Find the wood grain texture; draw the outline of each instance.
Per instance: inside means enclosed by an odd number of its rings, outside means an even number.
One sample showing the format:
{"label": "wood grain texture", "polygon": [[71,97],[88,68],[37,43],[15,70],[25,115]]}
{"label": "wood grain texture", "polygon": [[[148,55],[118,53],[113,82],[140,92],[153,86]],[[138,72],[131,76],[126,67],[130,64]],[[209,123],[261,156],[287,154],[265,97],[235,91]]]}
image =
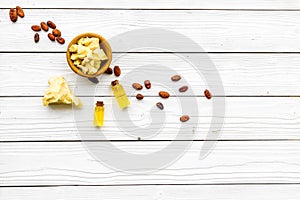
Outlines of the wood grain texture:
{"label": "wood grain texture", "polygon": [[133,0],[129,1],[125,0],[111,0],[107,1],[103,0],[89,0],[88,2],[84,0],[66,0],[62,1],[58,0],[11,0],[2,2],[2,7],[8,8],[13,7],[17,4],[22,6],[25,8],[79,8],[77,9],[86,8],[115,8],[119,9],[125,8],[129,9],[133,8],[138,9],[290,9],[292,10],[300,8],[300,4],[299,0],[245,0],[241,1],[237,0],[226,0],[228,1],[220,0],[201,1],[189,0],[167,0],[163,1],[155,0]]}
{"label": "wood grain texture", "polygon": [[[82,0],[13,0],[1,2],[0,17],[0,27],[5,31],[0,32],[0,127],[0,199],[159,199],[165,200],[178,199],[299,199],[300,178],[299,173],[300,127],[299,84],[299,40],[300,0],[214,0],[208,1],[178,0],[154,1],[140,0],[113,0],[109,1],[97,0],[86,1]],[[118,127],[112,113],[113,100],[108,84],[114,77],[103,77],[94,94],[86,90],[94,86],[85,79],[77,78],[66,65],[64,53],[68,42],[83,30],[98,33],[109,39],[120,33],[141,28],[154,28],[156,27],[176,31],[193,40],[207,52],[220,73],[224,86],[226,98],[226,119],[219,140],[213,150],[205,159],[199,160],[200,149],[210,141],[194,141],[184,155],[170,166],[150,174],[129,174],[105,167],[103,163],[99,163],[82,145],[71,108],[66,106],[42,107],[41,98],[47,86],[47,81],[50,76],[59,75],[65,76],[74,90],[80,86],[80,91],[76,90],[78,95],[98,95],[105,100],[107,122],[103,130],[107,140],[91,143],[100,147],[103,152],[118,153],[101,145],[109,142],[122,150],[138,154],[145,154],[158,151],[173,141],[178,129],[178,119],[181,114],[176,97],[172,97],[165,102],[168,124],[158,134],[138,141],[136,136],[125,134]],[[199,118],[199,125],[190,124],[194,131],[186,131],[186,135],[193,135],[195,140],[206,140],[206,134],[212,117],[221,117],[212,115],[212,102],[205,99],[202,94],[207,85],[203,77],[196,76],[192,68],[186,62],[190,55],[181,53],[179,57],[167,53],[159,54],[151,53],[161,50],[153,49],[140,49],[149,53],[132,53],[121,58],[114,63],[122,66],[123,76],[131,71],[142,72],[140,65],[157,64],[167,66],[178,72],[187,79],[191,90],[196,91],[199,114],[191,117]],[[152,117],[145,111],[157,102],[158,83],[152,83],[155,89],[143,92],[146,96],[142,103],[133,99],[132,120],[137,127],[144,127],[150,124]],[[54,20],[66,39],[66,45],[61,46],[48,40],[46,33],[41,32],[41,40],[37,45],[33,41],[33,33],[30,29],[31,25],[48,20]],[[26,17],[13,24],[8,19],[8,9],[17,5],[25,8]],[[176,41],[180,52],[199,52],[199,49],[180,41]],[[82,122],[87,133],[93,129],[91,108]],[[180,142],[170,152],[160,155],[166,159],[181,148]],[[126,45],[122,48],[116,48],[113,44],[113,53],[126,51]],[[151,36],[145,39],[156,42],[159,37]],[[191,97],[182,97],[181,100],[188,104]],[[123,81],[127,92],[131,83]],[[132,162],[123,157],[118,162]],[[91,98],[81,97],[85,104]],[[222,95],[220,91],[213,91],[213,95]],[[74,187],[79,184],[86,187]]]}
{"label": "wood grain texture", "polygon": [[[0,171],[1,179],[0,186],[53,185],[87,185],[162,184],[219,184],[266,183],[300,183],[300,177],[299,173],[300,167],[299,150],[300,152],[300,141],[259,141],[253,142],[239,141],[233,142],[227,141],[225,142],[218,142],[212,151],[206,158],[199,160],[199,154],[203,142],[193,142],[189,149],[185,151],[184,156],[165,168],[151,173],[131,174],[125,173],[121,170],[116,170],[105,167],[102,163],[97,162],[80,143],[75,142],[69,143],[62,142],[54,143],[0,143],[1,159]],[[171,142],[113,142],[115,148],[135,154],[143,154],[146,156],[163,148]],[[178,150],[182,150],[181,141],[174,146],[174,147],[159,155],[166,160]],[[115,149],[102,147],[103,142],[95,142],[91,145],[96,145],[103,153],[108,152],[112,154],[116,153]],[[138,171],[146,168],[139,169],[141,163],[133,163],[132,167]],[[126,156],[119,158],[119,162],[130,162]],[[149,166],[153,163],[149,159]],[[145,170],[152,170],[151,166]]]}
{"label": "wood grain texture", "polygon": [[[0,98],[0,141],[39,141],[48,140],[52,141],[59,140],[78,140],[82,139],[78,134],[77,126],[84,127],[80,129],[89,140],[100,139],[92,135],[88,132],[97,130],[92,126],[93,114],[93,104],[94,99],[88,98],[81,98],[84,104],[83,111],[83,118],[74,118],[74,114],[71,107],[65,106],[42,107],[41,98]],[[225,121],[219,139],[224,140],[257,140],[300,139],[299,131],[300,127],[300,104],[298,98],[257,98],[253,97],[243,98],[233,98],[225,98],[226,106]],[[166,120],[167,124],[157,134],[153,133],[152,137],[140,138],[143,140],[175,140],[180,126],[179,118],[182,114],[180,109],[181,105],[176,101],[181,101],[182,105],[189,103],[190,97],[180,98],[174,97],[162,102],[165,104]],[[142,131],[144,127],[149,127],[153,132],[164,123],[155,123],[150,126],[152,119],[150,114],[150,110],[161,98],[145,97],[143,101],[139,102],[133,97],[129,111],[131,119],[134,123],[136,127],[125,126],[126,130],[131,130],[136,129]],[[107,140],[138,140],[136,136],[120,129],[118,123],[130,120],[116,117],[112,108],[116,108],[115,102],[114,98],[106,97],[104,98],[95,98],[95,100],[104,100],[105,106],[105,126],[101,129]],[[185,134],[198,140],[202,140],[206,138],[213,114],[212,113],[212,101],[209,101],[203,97],[197,97],[199,115],[190,117],[199,119],[199,124],[190,123],[188,127],[195,127],[192,132],[187,130]],[[161,116],[161,111],[158,109],[154,109],[154,116]],[[74,110],[75,114],[80,111]],[[74,120],[77,119],[77,125]]]}
{"label": "wood grain texture", "polygon": [[55,187],[45,188],[41,187],[33,188],[0,188],[1,197],[6,200],[13,200],[17,199],[28,200],[41,200],[39,199],[48,200],[58,199],[71,200],[97,200],[101,199],[110,200],[128,200],[126,199],[139,200],[141,199],[146,200],[204,200],[210,199],[219,200],[234,200],[238,199],[249,200],[270,200],[268,199],[276,200],[280,200],[284,199],[295,200],[299,199],[300,195],[299,191],[300,187],[299,185],[284,185],[279,185],[200,185],[196,186],[192,185],[180,186],[117,186],[102,187],[100,186],[96,187],[94,186],[86,187]]}
{"label": "wood grain texture", "polygon": [[[5,32],[0,32],[0,38],[4,38],[3,39],[0,51],[29,51],[40,52],[65,51],[68,43],[73,37],[84,32],[93,32],[98,33],[108,39],[128,31],[144,28],[163,28],[177,32],[194,41],[206,52],[300,52],[298,31],[300,28],[299,22],[300,18],[299,11],[272,11],[268,12],[254,11],[247,11],[185,10],[145,10],[70,10],[50,9],[45,12],[41,9],[30,9],[26,11],[26,17],[14,24],[8,19],[8,9],[0,10],[1,26]],[[50,41],[47,37],[46,33],[41,33],[40,41],[38,44],[34,43],[33,38],[34,33],[30,28],[32,24],[37,24],[46,20],[51,20],[56,22],[58,28],[62,31],[62,35],[66,40],[66,45],[60,45]],[[183,41],[184,40],[176,40],[177,51],[182,52],[199,52],[198,48]],[[159,41],[161,37],[147,31],[142,37],[150,41]],[[121,52],[126,51],[127,43],[120,38],[120,42],[124,42],[124,48],[119,46],[116,50],[116,45],[112,45],[113,52]],[[158,51],[157,49],[151,50],[149,51]],[[144,35],[148,32],[148,36]],[[173,39],[170,42],[174,43]]]}
{"label": "wood grain texture", "polygon": [[[222,80],[226,96],[299,96],[300,94],[299,89],[300,58],[299,54],[207,54],[216,67]],[[77,84],[76,95],[111,95],[110,82],[117,78],[114,76],[103,75],[101,78],[96,90],[90,90],[96,86],[89,81],[74,74],[68,66],[66,60],[64,53],[47,53],[43,54],[33,53],[0,53],[0,60],[1,75],[0,84],[0,96],[43,96],[44,93],[48,86],[48,79],[53,76],[64,76],[73,89]],[[122,70],[121,82],[127,91],[131,91],[131,84],[134,82],[144,82],[138,77],[134,80],[123,78],[127,73],[143,73],[144,67],[150,65],[154,67],[153,73],[158,76],[167,70],[173,70],[182,75],[187,81],[191,90],[197,95],[203,95],[203,92],[207,85],[205,78],[197,74],[195,68],[187,62],[191,54],[180,54],[176,55],[172,54],[146,53],[132,53],[128,54],[114,54],[114,57],[121,57],[113,61],[112,66],[119,65]],[[149,95],[157,95],[157,91],[163,87],[158,82],[153,84],[152,90],[143,90],[142,93]],[[182,83],[174,84],[170,81],[171,71],[169,76],[161,77],[161,81],[165,82],[175,90],[180,87]],[[207,69],[202,66],[196,66],[200,69],[207,73],[213,72],[213,69]],[[219,91],[212,91],[213,95],[218,95],[223,94]],[[182,93],[181,95],[191,95],[188,93]],[[148,80],[152,78],[149,74]],[[164,66],[164,68],[156,65]]]}

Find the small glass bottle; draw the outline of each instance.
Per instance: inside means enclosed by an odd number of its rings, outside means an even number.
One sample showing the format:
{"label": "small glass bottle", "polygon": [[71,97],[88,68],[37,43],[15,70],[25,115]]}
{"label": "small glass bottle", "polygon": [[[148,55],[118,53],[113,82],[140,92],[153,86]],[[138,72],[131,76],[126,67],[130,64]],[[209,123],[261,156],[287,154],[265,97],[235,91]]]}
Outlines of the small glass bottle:
{"label": "small glass bottle", "polygon": [[94,126],[103,126],[104,124],[104,106],[103,101],[97,101],[96,106],[94,112]]}
{"label": "small glass bottle", "polygon": [[113,93],[118,103],[120,108],[122,109],[128,107],[130,105],[130,101],[129,101],[127,96],[123,87],[119,82],[120,81],[116,80],[111,82],[112,88]]}

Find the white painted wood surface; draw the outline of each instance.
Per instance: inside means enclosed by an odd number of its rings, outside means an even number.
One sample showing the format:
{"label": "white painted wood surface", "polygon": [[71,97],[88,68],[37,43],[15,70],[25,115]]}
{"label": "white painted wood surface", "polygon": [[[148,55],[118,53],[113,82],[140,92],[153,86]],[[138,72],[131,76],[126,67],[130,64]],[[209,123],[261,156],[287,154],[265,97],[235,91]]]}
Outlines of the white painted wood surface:
{"label": "white painted wood surface", "polygon": [[[212,0],[208,1],[178,0],[154,1],[142,0],[93,0],[89,1],[81,0],[13,0],[1,2],[0,15],[0,43],[0,199],[146,199],[264,199],[299,199],[299,169],[300,92],[299,60],[300,0]],[[207,143],[206,136],[212,114],[212,102],[203,98],[203,91],[207,86],[204,79],[195,76],[193,69],[182,59],[190,56],[187,52],[198,52],[198,49],[177,40],[181,57],[168,53],[154,53],[156,49],[147,50],[137,53],[131,53],[114,62],[122,67],[123,75],[144,65],[151,64],[158,64],[170,67],[185,77],[195,93],[199,107],[199,118],[202,122],[196,126],[194,142],[181,158],[168,167],[150,174],[129,174],[106,167],[103,163],[99,162],[82,146],[71,109],[66,106],[42,107],[41,101],[49,76],[64,75],[74,90],[79,83],[82,89],[93,87],[91,83],[77,76],[69,70],[65,60],[66,45],[60,45],[49,42],[45,33],[41,33],[41,41],[35,45],[30,26],[49,19],[55,21],[67,42],[81,32],[96,32],[109,39],[121,33],[135,29],[157,27],[175,31],[184,35],[193,40],[206,51],[219,72],[224,85],[226,105],[226,116],[223,128],[213,151],[204,160],[198,160],[202,145]],[[95,143],[97,146],[110,141],[119,148],[134,153],[149,153],[160,149],[174,140],[180,114],[174,107],[179,97],[174,96],[168,100],[166,111],[170,124],[156,136],[138,141],[119,130],[111,113],[113,99],[107,83],[115,76],[106,76],[101,79],[95,93],[80,91],[79,96],[91,96],[95,94],[106,102],[106,125],[103,130],[108,140]],[[149,125],[149,117],[146,111],[149,105],[155,104],[158,99],[155,89],[145,92],[146,98],[141,102],[132,99],[135,111],[131,117],[138,125]],[[8,20],[9,7],[22,6],[25,10],[26,17],[13,24]],[[91,117],[85,121],[87,130],[93,130]],[[125,49],[113,47],[115,57]],[[213,91],[214,98],[219,95],[223,94],[219,91]],[[184,94],[181,98],[187,102],[190,98]],[[124,81],[126,91],[131,83]],[[83,102],[87,101],[89,97],[82,97]],[[145,39],[156,40],[151,36]],[[153,84],[157,90],[159,85]]]}
{"label": "white painted wood surface", "polygon": [[[216,67],[221,77],[226,96],[300,96],[299,76],[300,70],[300,54],[238,54],[207,54]],[[14,62],[10,61],[15,58],[16,53],[0,53],[0,60],[1,75],[0,84],[0,96],[42,96],[48,86],[48,80],[50,76],[64,76],[73,89],[77,83],[83,90],[77,91],[77,95],[86,95],[90,96],[97,95],[111,95],[111,91],[109,83],[117,77],[114,76],[102,76],[95,92],[91,93],[89,89],[93,84],[89,81],[74,74],[67,65],[64,53],[48,53],[44,54],[32,53],[19,53],[18,58]],[[143,71],[143,66],[150,65],[160,65],[171,68],[176,71],[189,81],[190,88],[198,95],[203,95],[203,91],[207,86],[203,79],[199,76],[195,77],[195,68],[190,65],[186,60],[190,54],[181,54],[175,55],[171,54],[141,53],[130,53],[113,63],[119,65],[123,71],[123,75],[134,70],[138,73]],[[157,95],[157,91],[160,86],[156,86],[151,90],[142,90],[148,95]],[[124,85],[128,91],[131,87],[132,81],[124,80]],[[157,66],[154,70],[159,76],[160,70]],[[213,91],[213,95],[220,95],[220,91]],[[181,83],[178,83],[173,89],[177,89]],[[117,57],[124,54],[114,54]],[[166,80],[170,80],[170,77],[165,77]],[[187,94],[182,93],[183,96]]]}
{"label": "white painted wood surface", "polygon": [[193,0],[166,0],[162,1],[156,0],[148,1],[150,0],[111,0],[107,1],[103,0],[89,0],[88,2],[85,0],[66,0],[62,1],[58,0],[16,0],[12,1],[6,1],[2,2],[2,7],[7,8],[13,7],[17,4],[21,5],[25,8],[75,8],[79,9],[86,8],[93,8],[107,9],[111,8],[120,9],[132,9],[130,8],[139,9],[280,9],[278,10],[286,9],[290,9],[292,10],[300,8],[299,0],[235,0],[229,0],[225,1],[221,0],[197,1]]}
{"label": "white painted wood surface", "polygon": [[[0,32],[0,37],[4,39],[0,47],[0,51],[21,51],[50,52],[65,51],[67,45],[59,45],[48,40],[46,33],[41,33],[41,40],[37,45],[33,41],[34,32],[30,29],[33,24],[38,24],[42,21],[52,20],[56,23],[67,43],[77,35],[83,32],[96,32],[109,39],[127,31],[143,28],[162,28],[177,32],[193,40],[207,52],[300,52],[299,44],[300,40],[298,32],[300,28],[299,22],[300,18],[299,11],[243,11],[189,10],[84,10],[49,9],[46,13],[44,9],[28,9],[26,18],[19,20],[15,25],[10,21],[8,15],[9,9],[0,10],[1,27],[8,32]],[[175,42],[180,45],[179,51],[189,52],[194,51],[199,52],[198,48],[196,48],[180,40]],[[144,40],[157,41],[160,39],[151,34]],[[126,46],[123,48],[114,49],[112,44],[113,51],[123,52]]]}
{"label": "white painted wood surface", "polygon": [[[226,98],[226,116],[219,140],[270,140],[274,139],[279,140],[300,139],[300,106],[299,97],[291,98],[279,97],[275,98],[265,97],[258,98],[254,97],[248,97],[240,98],[236,97]],[[40,97],[30,98],[11,98],[0,98],[0,107],[1,111],[0,120],[0,141],[11,141],[72,140],[80,140],[80,139],[71,106],[61,106],[43,107]],[[164,102],[166,114],[169,124],[156,135],[150,138],[140,138],[143,140],[174,140],[178,133],[180,112],[175,108],[181,105],[176,102],[177,98],[174,97]],[[137,140],[137,137],[129,136],[116,126],[116,122],[123,120],[114,117],[112,109],[114,98],[107,97],[103,98],[95,98],[95,100],[104,100],[105,104],[105,126],[101,130],[104,134],[107,140]],[[190,126],[195,126],[195,132],[186,132],[185,135],[194,135],[196,140],[202,140],[206,138],[212,117],[217,117],[212,115],[212,102],[203,97],[197,97],[199,112],[199,116],[190,116],[199,118],[200,122],[198,125],[190,123]],[[135,122],[137,126],[149,126],[152,120],[149,111],[161,98],[145,97],[142,103],[131,97],[132,104],[129,110],[131,114],[131,119]],[[86,131],[85,135],[91,140],[97,139],[88,133],[96,129],[92,125],[92,119],[93,110],[84,102],[90,102],[90,98],[81,98],[86,108],[82,108],[90,114],[85,121],[79,121]],[[189,103],[189,97],[179,99],[184,103]],[[162,125],[158,123],[149,127],[153,129]],[[157,109],[154,114],[162,113]]]}
{"label": "white painted wood surface", "polygon": [[[214,184],[275,183],[299,183],[300,179],[300,157],[299,153],[300,149],[300,141],[219,141],[211,153],[204,159],[199,159],[201,148],[204,142],[197,141],[192,143],[191,147],[186,151],[180,159],[165,168],[151,173],[144,172],[140,174],[135,174],[125,173],[121,170],[117,170],[109,168],[101,162],[97,162],[93,156],[86,150],[80,142],[5,143],[0,143],[1,173],[1,186],[50,185],[121,185],[152,184]],[[116,148],[135,154],[148,154],[160,150],[170,143],[166,141],[150,142],[113,142]],[[179,148],[181,150],[180,142],[175,147],[170,150],[170,154],[165,153],[160,155],[166,159]],[[95,142],[91,145],[97,145],[102,149],[101,142]],[[119,158],[121,162],[131,162],[125,158]],[[133,167],[139,169],[139,163],[134,163]],[[103,148],[103,154],[109,149]],[[116,152],[115,150],[109,150],[112,154]],[[153,170],[149,166],[147,169],[141,168],[147,170]]]}
{"label": "white painted wood surface", "polygon": [[276,200],[280,200],[284,199],[295,200],[299,198],[299,185],[285,185],[281,184],[277,185],[268,185],[260,184],[258,185],[189,185],[171,186],[167,185],[163,186],[113,186],[103,187],[99,186],[81,187],[77,187],[73,186],[69,187],[47,187],[27,188],[23,187],[13,188],[0,188],[1,197],[6,200],[13,200],[17,199],[28,200],[38,200],[42,199],[47,200],[59,199],[70,200],[87,200],[112,199],[125,200],[129,199],[136,200],[155,200],[159,199],[170,200],[205,200],[209,199],[220,200],[234,200],[238,199],[249,200],[270,200],[268,199]]}

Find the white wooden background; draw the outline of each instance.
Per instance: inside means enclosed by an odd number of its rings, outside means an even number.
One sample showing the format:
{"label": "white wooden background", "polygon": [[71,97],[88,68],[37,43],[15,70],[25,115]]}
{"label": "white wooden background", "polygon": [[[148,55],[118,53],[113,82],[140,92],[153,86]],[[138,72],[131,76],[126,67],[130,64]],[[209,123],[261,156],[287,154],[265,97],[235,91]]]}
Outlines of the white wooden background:
{"label": "white wooden background", "polygon": [[[300,0],[199,0],[168,0],[164,1],[152,0],[89,0],[11,0],[1,2],[0,15],[0,163],[0,200],[29,199],[159,199],[164,200],[185,199],[300,199],[300,51]],[[40,43],[35,44],[30,26],[49,19],[55,21],[68,41],[83,30],[87,32],[96,32],[108,38],[129,30],[148,27],[160,27],[179,32],[191,38],[205,49],[218,69],[224,85],[226,100],[226,117],[221,136],[213,152],[205,160],[198,160],[199,151],[204,141],[211,117],[211,103],[200,96],[196,98],[201,106],[199,116],[203,122],[199,125],[193,144],[183,157],[167,168],[151,174],[131,175],[109,169],[97,162],[93,158],[83,147],[77,134],[74,119],[66,107],[52,109],[42,106],[41,99],[46,88],[48,77],[62,74],[74,88],[76,76],[70,71],[65,60],[66,45],[51,44],[46,37],[42,37]],[[133,140],[121,134],[112,120],[108,120],[104,131],[108,138],[119,147],[139,153],[156,150],[174,138],[174,127],[169,127],[156,137],[140,141]],[[184,64],[169,53],[131,53],[123,59],[121,64],[125,73],[137,66],[159,60],[163,66],[179,66]],[[17,5],[25,8],[26,17],[13,24],[8,20],[8,9]],[[105,95],[108,102],[111,98],[109,88],[105,86],[99,86],[98,95]],[[157,102],[150,92],[148,97],[144,99],[144,104]],[[182,44],[182,52],[192,52],[196,50]],[[201,86],[196,80],[190,80],[193,88]],[[82,79],[82,84],[87,87],[91,86],[90,82]],[[117,55],[123,49],[113,49]],[[182,74],[192,72],[178,69]],[[112,105],[108,104],[105,108],[109,111]],[[138,115],[134,119],[144,122]],[[168,111],[168,115],[176,115],[172,111]]]}

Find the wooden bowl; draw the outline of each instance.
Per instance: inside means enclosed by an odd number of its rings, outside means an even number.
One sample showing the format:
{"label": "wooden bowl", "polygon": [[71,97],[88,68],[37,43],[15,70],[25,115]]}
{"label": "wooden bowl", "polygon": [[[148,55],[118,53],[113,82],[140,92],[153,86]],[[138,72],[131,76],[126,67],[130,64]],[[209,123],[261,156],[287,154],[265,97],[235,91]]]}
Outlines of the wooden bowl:
{"label": "wooden bowl", "polygon": [[[75,37],[69,44],[67,49],[66,56],[68,64],[73,71],[77,74],[84,77],[91,78],[96,77],[103,73],[107,70],[111,63],[112,59],[112,51],[110,46],[106,39],[101,36],[97,34],[93,33],[84,33]],[[101,64],[99,70],[94,74],[87,74],[83,72],[77,67],[76,67],[71,59],[71,53],[69,50],[69,49],[73,44],[77,44],[78,40],[84,37],[90,37],[88,38],[94,37],[99,38],[100,44],[100,48],[104,51],[108,58],[108,60],[101,62]]]}

